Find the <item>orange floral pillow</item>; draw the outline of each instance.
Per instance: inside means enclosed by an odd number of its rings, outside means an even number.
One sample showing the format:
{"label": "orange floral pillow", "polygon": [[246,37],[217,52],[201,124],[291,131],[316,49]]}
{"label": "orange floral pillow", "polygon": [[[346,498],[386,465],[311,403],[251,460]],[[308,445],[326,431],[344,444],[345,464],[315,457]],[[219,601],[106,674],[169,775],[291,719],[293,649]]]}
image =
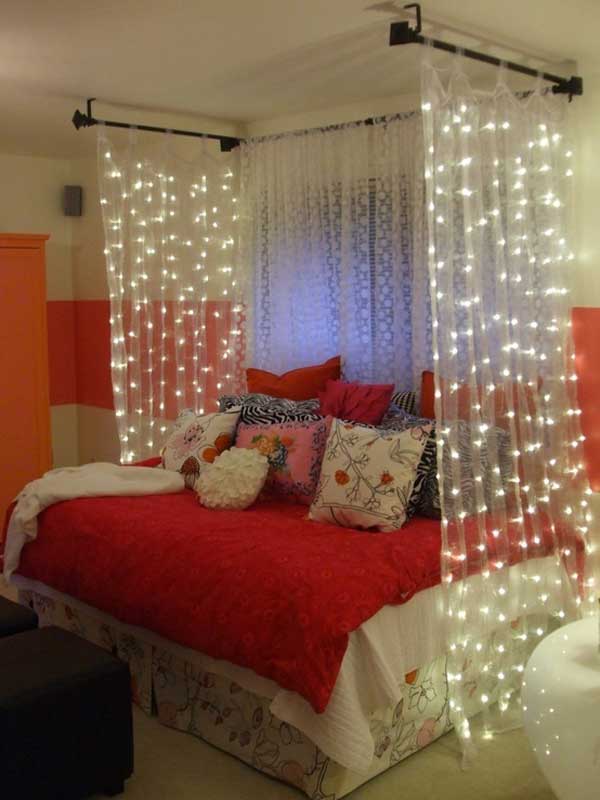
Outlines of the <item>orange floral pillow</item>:
{"label": "orange floral pillow", "polygon": [[179,472],[183,475],[187,488],[193,488],[204,466],[212,463],[218,455],[232,446],[235,438],[235,432],[240,414],[240,408],[233,408],[225,412],[199,416],[190,411],[180,415],[161,453],[163,468]]}

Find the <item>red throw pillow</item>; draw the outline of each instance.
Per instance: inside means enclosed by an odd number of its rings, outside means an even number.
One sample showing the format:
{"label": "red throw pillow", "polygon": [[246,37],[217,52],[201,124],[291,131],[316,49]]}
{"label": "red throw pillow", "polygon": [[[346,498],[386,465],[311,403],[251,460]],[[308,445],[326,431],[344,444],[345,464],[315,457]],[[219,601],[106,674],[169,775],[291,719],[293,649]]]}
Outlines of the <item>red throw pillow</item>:
{"label": "red throw pillow", "polygon": [[331,415],[340,419],[375,425],[379,424],[389,407],[394,387],[393,385],[374,385],[355,383],[348,383],[338,380],[328,380],[325,391],[319,393],[320,407],[319,412],[325,416]]}
{"label": "red throw pillow", "polygon": [[421,405],[421,417],[429,419],[435,419],[434,398],[434,393],[435,389],[434,384],[434,373],[430,371],[424,371],[422,374],[421,397],[420,403]]}
{"label": "red throw pillow", "polygon": [[[456,414],[459,419],[469,420],[471,416],[471,405],[474,401],[481,402],[483,387],[477,386],[475,397],[470,386],[462,383],[458,388],[456,400]],[[434,399],[435,388],[434,383],[434,373],[430,371],[424,371],[422,375],[421,394],[421,416],[430,419],[435,418]],[[494,412],[497,425],[502,426],[507,424],[505,419],[508,408],[509,399],[503,386],[498,386],[494,395]],[[529,386],[524,386],[524,394],[528,409],[531,414],[535,414],[535,394]],[[514,406],[518,405],[518,385],[516,382],[511,384]],[[442,389],[446,383],[441,379]],[[541,384],[541,379],[538,383],[538,389]]]}
{"label": "red throw pillow", "polygon": [[325,389],[327,381],[339,379],[341,371],[341,356],[335,356],[322,364],[295,369],[279,376],[266,371],[252,368],[246,369],[248,392],[265,394],[274,397],[296,400],[305,400],[317,397],[319,392]]}

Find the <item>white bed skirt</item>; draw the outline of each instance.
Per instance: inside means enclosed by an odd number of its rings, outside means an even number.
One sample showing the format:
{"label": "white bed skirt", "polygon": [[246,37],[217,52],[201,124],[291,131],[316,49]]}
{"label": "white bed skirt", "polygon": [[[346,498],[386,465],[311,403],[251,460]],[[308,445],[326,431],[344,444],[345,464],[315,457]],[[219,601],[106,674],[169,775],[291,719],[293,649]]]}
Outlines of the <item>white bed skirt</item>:
{"label": "white bed skirt", "polygon": [[371,731],[376,743],[375,756],[367,774],[359,774],[338,764],[294,726],[280,720],[270,711],[271,699],[243,688],[231,678],[197,665],[205,658],[199,653],[194,663],[186,658],[182,648],[142,629],[132,629],[105,614],[41,584],[18,577],[15,581],[18,586],[20,602],[38,612],[41,625],[56,625],[71,631],[112,652],[130,665],[134,701],[148,714],[157,714],[160,723],[192,734],[235,756],[260,771],[297,787],[313,800],[337,800],[380,773],[431,743],[450,729],[444,657],[407,675],[402,690],[402,697],[396,705],[372,716]]}
{"label": "white bed skirt", "polygon": [[[253,694],[270,699],[269,711],[280,720],[296,728],[338,764],[366,776],[370,772],[378,743],[371,731],[372,716],[382,709],[395,708],[404,697],[403,690],[405,675],[445,655],[444,602],[442,586],[437,585],[419,592],[404,604],[384,607],[349,635],[347,648],[330,698],[324,713],[316,714],[308,701],[299,694],[280,687],[276,682],[260,676],[253,671],[175,644],[140,628],[120,624],[120,631],[149,647],[167,649],[181,661],[192,664],[198,669],[226,677]],[[53,590],[15,575],[12,580],[16,585],[35,590],[47,597],[63,600],[70,608],[114,626],[114,619],[89,606],[57,594]],[[560,579],[560,568],[552,558],[544,558],[510,567],[508,579],[518,585],[522,580],[522,571],[533,567],[548,583]],[[528,607],[528,614],[550,614],[561,607],[559,598],[557,608],[553,607],[554,598]],[[516,619],[520,614],[519,591],[509,593],[515,600],[508,612]],[[477,593],[483,577],[474,574],[466,581],[471,591]],[[149,686],[140,686],[139,692],[149,691]],[[491,689],[484,692],[491,697]]]}
{"label": "white bed skirt", "polygon": [[[14,575],[13,580],[19,591],[19,601],[37,611],[41,625],[58,625],[108,650],[130,665],[134,701],[148,714],[156,714],[162,724],[197,736],[263,772],[297,787],[313,800],[337,800],[410,755],[425,747],[451,729],[445,656],[438,656],[425,665],[406,674],[397,688],[398,701],[370,715],[368,728],[376,750],[367,770],[358,772],[340,764],[297,727],[281,719],[273,711],[274,683],[253,674],[253,689],[248,688],[248,671],[170,642],[145,629],[129,626],[102,612],[40,583]],[[463,674],[474,697],[477,693],[478,675],[474,669],[472,674]],[[335,729],[328,729],[327,737],[335,739]]]}

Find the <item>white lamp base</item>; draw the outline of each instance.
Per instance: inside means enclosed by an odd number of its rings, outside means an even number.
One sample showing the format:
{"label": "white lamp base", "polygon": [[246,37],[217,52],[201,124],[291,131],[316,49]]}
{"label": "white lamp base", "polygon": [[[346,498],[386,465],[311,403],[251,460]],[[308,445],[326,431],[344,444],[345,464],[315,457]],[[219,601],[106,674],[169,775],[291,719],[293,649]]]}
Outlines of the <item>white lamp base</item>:
{"label": "white lamp base", "polygon": [[590,617],[563,627],[543,640],[533,653],[526,667],[522,692],[525,729],[541,769],[559,800],[598,800],[600,796],[600,655],[598,651],[598,618]]}

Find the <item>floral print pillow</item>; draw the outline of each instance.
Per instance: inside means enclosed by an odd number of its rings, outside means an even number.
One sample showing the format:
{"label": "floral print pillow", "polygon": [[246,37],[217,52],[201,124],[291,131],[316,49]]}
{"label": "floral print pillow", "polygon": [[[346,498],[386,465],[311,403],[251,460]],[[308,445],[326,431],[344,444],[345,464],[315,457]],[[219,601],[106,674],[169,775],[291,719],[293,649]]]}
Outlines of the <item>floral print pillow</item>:
{"label": "floral print pillow", "polygon": [[290,421],[269,425],[259,424],[253,425],[241,423],[238,428],[236,447],[256,449],[268,458],[269,470],[262,496],[274,496],[309,506],[314,497],[321,468],[321,464],[330,425],[330,419],[320,419],[316,421]]}
{"label": "floral print pillow", "polygon": [[310,509],[309,516],[312,520],[336,524],[341,526],[390,532],[398,529],[404,524],[417,470],[423,450],[431,431],[431,425],[413,427],[403,432],[384,431],[334,420],[326,446],[321,474],[315,498]]}
{"label": "floral print pillow", "polygon": [[240,408],[233,408],[223,413],[214,413],[199,417],[192,411],[187,411],[180,414],[168,439],[161,452],[162,463],[165,469],[177,471],[183,475],[187,488],[193,488],[203,467],[213,462],[218,455],[232,446],[240,413]]}

